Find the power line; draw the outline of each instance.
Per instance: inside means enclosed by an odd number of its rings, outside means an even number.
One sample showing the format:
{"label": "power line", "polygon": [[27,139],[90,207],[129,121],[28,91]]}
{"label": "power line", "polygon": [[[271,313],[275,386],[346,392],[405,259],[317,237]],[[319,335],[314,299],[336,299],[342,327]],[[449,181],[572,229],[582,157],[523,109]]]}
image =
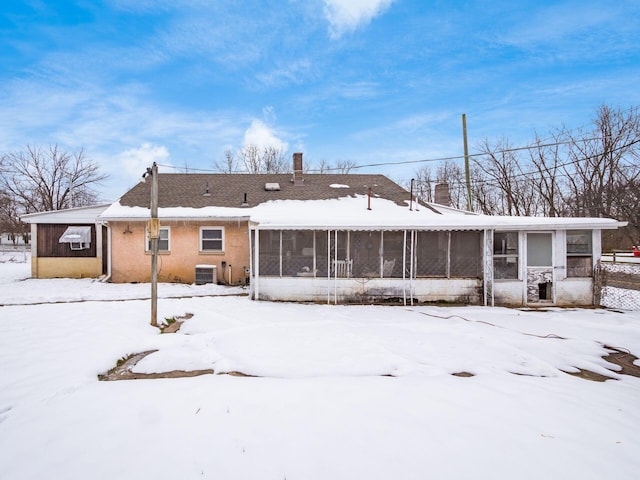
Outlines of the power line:
{"label": "power line", "polygon": [[[603,137],[593,137],[591,138],[570,140],[518,147],[497,150],[489,152],[469,154],[469,157],[481,157],[490,154],[503,154],[521,151],[537,149],[570,144],[577,142],[585,142],[597,140],[601,140]],[[453,156],[413,160],[382,162],[349,166],[350,170],[365,168],[384,166],[403,165],[438,162],[464,159],[464,155]],[[185,170],[206,173],[222,173],[218,170],[197,168],[185,167],[178,167],[171,165],[157,164],[161,167],[177,170]],[[307,170],[308,173],[344,170],[344,167],[324,167],[322,170],[318,169],[311,169]],[[232,173],[248,173],[243,171],[235,171]]]}

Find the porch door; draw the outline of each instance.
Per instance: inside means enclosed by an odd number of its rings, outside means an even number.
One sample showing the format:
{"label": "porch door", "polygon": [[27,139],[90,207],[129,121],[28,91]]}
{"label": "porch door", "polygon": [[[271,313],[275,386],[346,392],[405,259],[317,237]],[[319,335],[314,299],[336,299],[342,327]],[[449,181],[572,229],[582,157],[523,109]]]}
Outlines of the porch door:
{"label": "porch door", "polygon": [[553,302],[554,298],[553,277],[553,233],[528,232],[527,234],[526,275],[526,303]]}

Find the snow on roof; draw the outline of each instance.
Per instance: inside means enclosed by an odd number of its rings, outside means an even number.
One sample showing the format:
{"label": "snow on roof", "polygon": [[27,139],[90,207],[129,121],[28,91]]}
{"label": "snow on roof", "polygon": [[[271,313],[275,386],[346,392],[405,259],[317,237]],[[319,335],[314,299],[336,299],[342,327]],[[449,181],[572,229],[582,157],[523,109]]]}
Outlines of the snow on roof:
{"label": "snow on roof", "polygon": [[330,184],[329,187],[332,188],[350,188],[350,186],[349,185],[341,184]]}
{"label": "snow on roof", "polygon": [[97,205],[72,208],[60,210],[39,212],[22,215],[21,220],[26,223],[63,224],[79,223],[83,224],[96,222],[96,218],[108,208],[110,204]]}
{"label": "snow on roof", "polygon": [[[215,207],[192,208],[188,207],[159,208],[159,218],[167,220],[250,220],[261,228],[278,229],[325,229],[329,228],[360,229],[421,229],[444,230],[462,229],[466,230],[483,229],[516,230],[525,228],[529,230],[562,229],[613,229],[627,224],[612,219],[592,218],[563,218],[496,216],[470,214],[466,215],[447,211],[441,214],[427,207],[419,206],[410,210],[408,204],[404,208],[392,201],[380,198],[371,198],[371,210],[368,209],[369,200],[365,194],[356,196],[321,200],[280,200],[265,202],[254,207],[241,208]],[[104,220],[142,220],[150,217],[149,208],[121,206],[117,201],[99,217]]]}

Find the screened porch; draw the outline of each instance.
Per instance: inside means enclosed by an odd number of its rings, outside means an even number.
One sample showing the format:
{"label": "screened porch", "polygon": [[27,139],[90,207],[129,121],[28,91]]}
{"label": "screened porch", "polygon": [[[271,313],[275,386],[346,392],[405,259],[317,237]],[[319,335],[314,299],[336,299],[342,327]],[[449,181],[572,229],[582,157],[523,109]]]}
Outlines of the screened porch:
{"label": "screened porch", "polygon": [[[377,297],[411,295],[420,279],[471,279],[476,286],[483,276],[483,245],[484,231],[359,230],[281,230],[253,229],[251,237],[252,284],[264,295],[271,296],[263,287],[276,285],[290,290],[293,296],[302,288],[318,290],[316,297],[324,294],[323,288],[336,299],[338,284],[344,292],[344,296],[349,297],[350,284],[360,297],[368,295]],[[286,282],[274,282],[275,279],[291,279]],[[308,279],[318,280],[311,284]]]}

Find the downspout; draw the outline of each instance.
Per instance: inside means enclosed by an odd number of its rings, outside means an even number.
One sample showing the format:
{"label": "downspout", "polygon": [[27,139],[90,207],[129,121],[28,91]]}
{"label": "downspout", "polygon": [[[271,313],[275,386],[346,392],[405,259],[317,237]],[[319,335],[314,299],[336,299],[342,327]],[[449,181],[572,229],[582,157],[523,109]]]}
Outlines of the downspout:
{"label": "downspout", "polygon": [[[253,285],[254,281],[252,280],[253,276],[253,244],[252,240],[253,236],[252,231],[248,221],[249,248],[249,287],[249,298],[253,297],[252,296],[253,290]],[[246,284],[246,277],[245,282]],[[246,276],[246,271],[245,274]]]}
{"label": "downspout", "polygon": [[107,227],[107,272],[105,277],[99,280],[103,283],[109,282],[112,274],[112,230],[108,222],[98,222],[97,225],[102,225]]}

